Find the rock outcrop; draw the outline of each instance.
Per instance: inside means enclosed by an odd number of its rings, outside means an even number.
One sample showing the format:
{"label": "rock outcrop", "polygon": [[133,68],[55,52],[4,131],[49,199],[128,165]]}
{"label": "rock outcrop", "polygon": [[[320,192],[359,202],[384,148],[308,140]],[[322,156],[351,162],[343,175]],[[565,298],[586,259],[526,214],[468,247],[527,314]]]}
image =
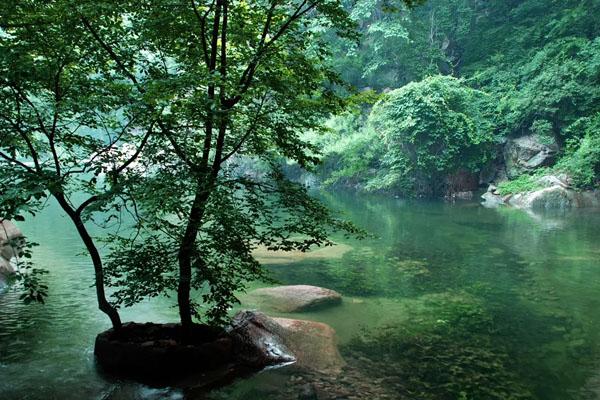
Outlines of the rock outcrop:
{"label": "rock outcrop", "polygon": [[250,311],[241,311],[234,316],[228,331],[229,335],[233,340],[233,351],[241,362],[256,368],[262,368],[268,366],[286,364],[296,362],[296,358],[292,352],[286,345],[280,335],[282,331],[282,327],[272,318],[260,312]]}
{"label": "rock outcrop", "polygon": [[[120,330],[109,329],[97,335],[94,348],[94,353],[98,364],[103,372],[133,379],[153,385],[164,386],[200,386],[224,380],[231,379],[237,375],[235,356],[232,350],[232,340],[224,329],[196,324],[191,326],[189,332],[185,335],[179,324],[130,323],[124,323]],[[194,383],[188,382],[193,377]]]}
{"label": "rock outcrop", "polygon": [[306,285],[291,285],[256,289],[248,294],[248,299],[253,302],[272,310],[282,312],[299,312],[329,306],[340,304],[342,300],[342,296],[337,292],[332,290],[314,286]]}
{"label": "rock outcrop", "polygon": [[335,330],[328,325],[318,322],[312,321],[270,317],[260,312],[252,311],[241,311],[234,318],[228,333],[233,340],[233,352],[250,366],[257,367],[294,363],[297,368],[331,374],[340,372],[345,363],[340,354],[337,347]]}
{"label": "rock outcrop", "polygon": [[491,208],[506,204],[516,208],[539,211],[548,210],[557,210],[562,211],[575,208],[600,207],[600,191],[576,191],[569,186],[568,177],[564,175],[548,175],[540,177],[537,181],[539,189],[527,192],[504,196],[500,195],[495,186],[491,185],[488,190],[482,197],[484,206]]}
{"label": "rock outcrop", "polygon": [[8,220],[4,219],[0,221],[0,285],[3,285],[7,276],[15,271],[14,270],[11,264],[12,259],[20,254],[20,240],[23,240],[23,233],[17,228],[15,224]]}
{"label": "rock outcrop", "polygon": [[501,196],[489,190],[480,197],[483,199],[482,205],[487,208],[496,208],[500,206],[505,204]]}
{"label": "rock outcrop", "polygon": [[530,172],[540,167],[552,165],[554,163],[558,150],[558,146],[554,143],[548,144],[541,141],[539,135],[528,135],[517,138],[512,138],[508,140],[504,148],[504,158],[506,173],[510,180],[526,172]]}
{"label": "rock outcrop", "polygon": [[508,203],[513,206],[519,208],[535,210],[566,210],[575,208],[600,207],[600,191],[593,191],[579,192],[560,186],[557,185],[526,193],[516,194],[509,199]]}

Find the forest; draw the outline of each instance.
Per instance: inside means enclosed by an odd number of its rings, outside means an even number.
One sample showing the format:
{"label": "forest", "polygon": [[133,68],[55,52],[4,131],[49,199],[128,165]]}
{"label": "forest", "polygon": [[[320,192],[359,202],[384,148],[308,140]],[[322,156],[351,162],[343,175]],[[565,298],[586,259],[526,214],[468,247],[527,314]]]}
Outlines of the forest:
{"label": "forest", "polygon": [[0,9],[0,399],[147,399],[342,400],[370,399],[467,400],[496,399],[577,400],[600,399],[600,15],[600,0],[1,0]]}
{"label": "forest", "polygon": [[[351,16],[359,21],[363,39],[359,45],[347,40],[335,43],[336,69],[344,79],[360,91],[358,103],[353,110],[327,121],[333,134],[316,139],[323,146],[324,160],[321,175],[327,185],[352,185],[366,191],[387,191],[406,196],[441,196],[474,188],[461,172],[484,175],[476,183],[503,182],[506,194],[536,187],[535,174],[567,174],[576,188],[592,189],[597,187],[600,168],[598,149],[599,50],[598,33],[598,3],[593,1],[556,2],[540,1],[432,1],[408,13],[400,9],[388,13],[384,2],[359,1],[352,9]],[[494,171],[508,139],[531,136],[538,144],[552,148],[552,156],[529,168],[509,167]],[[537,167],[550,168],[542,173]]]}

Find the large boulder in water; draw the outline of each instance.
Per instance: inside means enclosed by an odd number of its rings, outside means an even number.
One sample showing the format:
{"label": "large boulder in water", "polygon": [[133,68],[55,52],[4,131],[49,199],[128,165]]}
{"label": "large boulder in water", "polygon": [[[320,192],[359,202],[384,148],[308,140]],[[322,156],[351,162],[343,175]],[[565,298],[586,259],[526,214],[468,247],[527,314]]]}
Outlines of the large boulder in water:
{"label": "large boulder in water", "polygon": [[322,307],[340,304],[342,300],[342,296],[337,291],[319,287],[307,285],[293,285],[289,286],[281,286],[257,289],[249,293],[248,297],[261,305],[273,310],[281,312],[299,312]]}
{"label": "large boulder in water", "polygon": [[234,318],[229,332],[234,344],[234,353],[249,365],[256,367],[263,367],[271,365],[294,363],[296,367],[308,370],[331,374],[340,372],[345,363],[338,350],[335,330],[328,325],[320,322],[282,318],[273,318],[257,311],[241,311]]}
{"label": "large boulder in water", "polygon": [[554,143],[547,144],[542,141],[538,135],[527,135],[517,138],[513,138],[508,140],[504,148],[504,158],[507,174],[509,179],[513,179],[525,172],[529,172],[543,166],[548,166],[554,163],[558,150],[558,146]]}
{"label": "large boulder in water", "polygon": [[521,208],[537,210],[564,210],[572,208],[573,204],[573,197],[571,191],[560,186],[554,186],[531,192],[516,194],[509,199],[509,204],[516,207]]}
{"label": "large boulder in water", "polygon": [[563,175],[547,175],[536,179],[540,189],[524,193],[515,194],[509,198],[508,203],[513,206],[519,208],[535,210],[566,210],[574,208],[600,207],[600,191],[578,191],[570,188],[568,177]]}
{"label": "large boulder in water", "polygon": [[173,384],[189,375],[204,371],[217,371],[233,362],[232,341],[228,336],[224,329],[203,325],[194,324],[186,335],[179,324],[129,323],[124,324],[120,330],[110,329],[99,334],[96,338],[94,352],[97,362],[104,372],[132,378],[154,384]]}
{"label": "large boulder in water", "polygon": [[515,207],[534,210],[565,210],[577,208],[600,207],[600,191],[590,191],[578,192],[574,190],[557,185],[526,193],[516,194],[509,199],[509,204]]}
{"label": "large boulder in water", "polygon": [[228,329],[229,335],[233,340],[233,351],[241,362],[253,367],[262,368],[267,366],[294,363],[296,359],[292,352],[286,345],[280,335],[282,328],[274,319],[260,312],[248,311],[239,311],[234,317]]}

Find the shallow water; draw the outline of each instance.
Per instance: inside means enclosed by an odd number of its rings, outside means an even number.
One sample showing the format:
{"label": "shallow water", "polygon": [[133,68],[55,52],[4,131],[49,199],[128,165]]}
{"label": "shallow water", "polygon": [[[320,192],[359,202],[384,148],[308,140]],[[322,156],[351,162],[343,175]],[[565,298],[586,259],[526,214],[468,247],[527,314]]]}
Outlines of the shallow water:
{"label": "shallow water", "polygon": [[[326,322],[337,330],[340,349],[349,367],[337,378],[302,373],[291,367],[266,371],[207,395],[172,389],[154,389],[130,382],[120,382],[101,377],[94,367],[93,342],[96,333],[108,327],[108,321],[96,310],[91,267],[81,252],[81,245],[68,221],[53,207],[21,227],[31,239],[41,244],[35,251],[35,262],[49,269],[50,296],[46,305],[23,306],[12,292],[0,294],[0,399],[202,399],[286,399],[311,398],[316,387],[344,398],[401,398],[480,399],[485,398],[600,399],[600,211],[582,210],[561,214],[536,215],[513,209],[487,210],[476,203],[410,202],[383,197],[323,193],[324,201],[376,236],[362,241],[342,240],[345,251],[333,251],[329,258],[324,250],[316,256],[263,258],[276,279],[285,284],[312,284],[337,290],[345,297],[342,306],[290,316]],[[176,310],[168,300],[140,305],[123,313],[124,320],[175,321]]]}

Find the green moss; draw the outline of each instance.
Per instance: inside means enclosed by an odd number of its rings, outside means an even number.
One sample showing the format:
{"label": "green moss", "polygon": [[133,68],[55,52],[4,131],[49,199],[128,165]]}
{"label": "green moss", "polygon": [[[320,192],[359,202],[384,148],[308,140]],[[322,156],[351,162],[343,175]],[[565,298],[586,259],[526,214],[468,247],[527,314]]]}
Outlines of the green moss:
{"label": "green moss", "polygon": [[540,168],[532,174],[524,174],[510,181],[501,182],[498,186],[498,192],[502,195],[514,194],[528,192],[537,190],[543,187],[539,182],[539,178],[552,172],[546,168]]}

